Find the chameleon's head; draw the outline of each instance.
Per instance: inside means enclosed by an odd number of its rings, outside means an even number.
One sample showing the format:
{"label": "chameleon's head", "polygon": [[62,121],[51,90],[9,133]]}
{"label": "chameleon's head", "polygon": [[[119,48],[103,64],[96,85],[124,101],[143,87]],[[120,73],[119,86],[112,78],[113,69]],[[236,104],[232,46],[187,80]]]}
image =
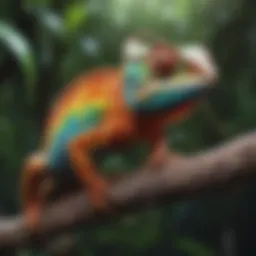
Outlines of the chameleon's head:
{"label": "chameleon's head", "polygon": [[[175,48],[164,43],[160,43],[149,46],[137,38],[130,38],[125,46],[124,57],[128,67],[125,71],[127,74],[127,88],[128,93],[135,88],[131,85],[137,82],[143,85],[145,92],[150,88],[151,94],[146,93],[141,98],[134,108],[138,111],[152,112],[166,110],[171,111],[187,102],[196,101],[212,87],[211,74],[211,65],[205,50],[201,47],[193,46],[177,50]],[[202,68],[210,70],[209,76],[199,75],[195,76],[183,71],[179,73],[177,69],[179,65],[177,65],[180,59],[180,54],[183,54],[188,60],[201,63]]]}

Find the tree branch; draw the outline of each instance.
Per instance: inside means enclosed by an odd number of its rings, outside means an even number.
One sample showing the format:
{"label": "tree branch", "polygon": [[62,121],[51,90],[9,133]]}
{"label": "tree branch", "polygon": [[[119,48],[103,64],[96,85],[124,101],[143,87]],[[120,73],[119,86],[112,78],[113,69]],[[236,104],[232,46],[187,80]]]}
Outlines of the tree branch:
{"label": "tree branch", "polygon": [[[187,157],[181,161],[174,161],[170,160],[164,164],[162,170],[145,170],[141,172],[136,172],[116,181],[112,185],[108,197],[115,210],[113,213],[100,216],[96,216],[88,200],[84,198],[84,194],[81,192],[70,194],[47,206],[43,213],[39,229],[41,236],[48,239],[50,235],[69,230],[83,223],[87,225],[98,222],[107,221],[124,213],[141,210],[178,199],[191,196],[193,194],[211,189],[220,189],[243,179],[250,177],[254,174],[256,167],[256,133],[252,133],[236,139],[226,144],[205,152],[200,153],[196,155]],[[28,235],[23,216],[0,218],[0,247],[24,245],[36,235]]]}

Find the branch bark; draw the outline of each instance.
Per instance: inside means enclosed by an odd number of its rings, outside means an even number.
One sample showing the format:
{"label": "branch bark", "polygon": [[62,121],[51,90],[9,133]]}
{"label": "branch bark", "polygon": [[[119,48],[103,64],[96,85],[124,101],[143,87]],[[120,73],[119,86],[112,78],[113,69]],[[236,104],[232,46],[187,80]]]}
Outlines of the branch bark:
{"label": "branch bark", "polygon": [[[256,132],[235,139],[225,144],[208,151],[185,157],[183,161],[172,161],[172,159],[163,164],[162,168],[158,170],[144,170],[141,172],[136,172],[114,182],[111,186],[108,196],[109,201],[114,207],[114,212],[97,216],[94,212],[88,200],[84,196],[82,192],[70,194],[47,206],[43,213],[39,229],[42,239],[49,239],[50,235],[69,230],[82,224],[88,225],[108,221],[130,211],[138,211],[161,204],[186,197],[208,190],[226,188],[230,185],[253,176],[256,168]],[[24,217],[22,216],[0,218],[0,247],[24,245],[32,240],[36,236],[29,233],[25,226]]]}

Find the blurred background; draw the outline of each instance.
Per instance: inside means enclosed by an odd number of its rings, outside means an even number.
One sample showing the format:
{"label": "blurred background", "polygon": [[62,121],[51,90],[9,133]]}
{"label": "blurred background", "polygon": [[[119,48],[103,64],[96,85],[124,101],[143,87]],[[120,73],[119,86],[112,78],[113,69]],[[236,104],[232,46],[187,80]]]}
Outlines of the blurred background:
{"label": "blurred background", "polygon": [[[189,120],[168,129],[166,137],[176,150],[192,153],[204,150],[236,135],[253,129],[256,124],[256,73],[254,69],[256,62],[256,0],[72,0],[1,0],[0,5],[0,164],[0,211],[2,215],[16,214],[19,210],[17,191],[21,162],[27,154],[36,148],[38,142],[43,121],[53,94],[81,72],[102,65],[118,65],[120,56],[120,43],[131,33],[146,29],[154,34],[156,38],[164,37],[178,44],[199,41],[208,45],[212,51],[221,72],[221,78],[211,96]],[[256,256],[255,181],[232,189],[200,195],[187,201],[183,201],[132,216],[126,216],[113,223],[99,227],[85,228],[67,236],[74,242],[72,255],[144,255],[205,256],[212,255],[235,256]],[[53,252],[34,247],[7,251],[9,255],[52,255]],[[7,255],[5,251],[1,255]]]}

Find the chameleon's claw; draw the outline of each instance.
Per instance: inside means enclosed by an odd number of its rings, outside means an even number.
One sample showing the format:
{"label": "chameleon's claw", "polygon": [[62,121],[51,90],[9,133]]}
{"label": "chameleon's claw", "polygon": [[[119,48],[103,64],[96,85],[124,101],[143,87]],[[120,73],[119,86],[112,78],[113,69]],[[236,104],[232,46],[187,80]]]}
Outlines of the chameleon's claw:
{"label": "chameleon's claw", "polygon": [[111,212],[110,205],[109,207],[108,201],[107,194],[108,196],[109,185],[106,181],[102,179],[103,180],[98,180],[92,188],[91,186],[91,190],[89,192],[89,196],[92,204],[96,212]]}

